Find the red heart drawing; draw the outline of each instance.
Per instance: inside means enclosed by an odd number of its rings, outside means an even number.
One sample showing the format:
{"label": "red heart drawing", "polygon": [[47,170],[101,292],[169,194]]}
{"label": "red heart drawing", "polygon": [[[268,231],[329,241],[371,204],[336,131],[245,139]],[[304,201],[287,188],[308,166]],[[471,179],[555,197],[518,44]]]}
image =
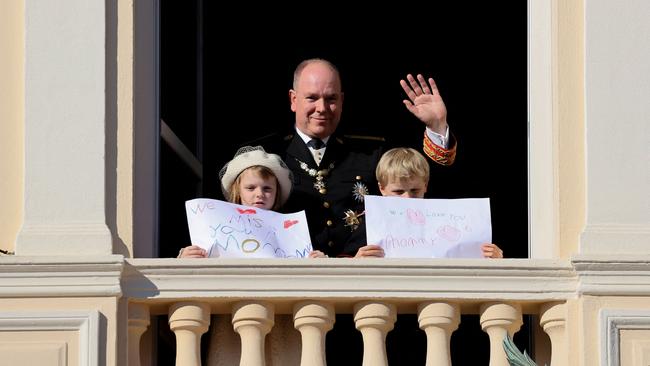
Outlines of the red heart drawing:
{"label": "red heart drawing", "polygon": [[256,214],[256,211],[253,209],[243,209],[237,208],[237,211],[241,214]]}
{"label": "red heart drawing", "polygon": [[284,223],[284,228],[286,229],[298,223],[298,220],[285,220]]}

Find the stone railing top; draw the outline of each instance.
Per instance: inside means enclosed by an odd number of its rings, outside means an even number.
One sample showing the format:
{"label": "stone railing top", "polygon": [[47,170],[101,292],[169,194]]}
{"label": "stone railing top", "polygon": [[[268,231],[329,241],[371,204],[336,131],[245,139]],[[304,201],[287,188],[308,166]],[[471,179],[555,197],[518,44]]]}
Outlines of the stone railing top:
{"label": "stone railing top", "polygon": [[478,304],[487,301],[513,301],[522,304],[525,310],[547,302],[562,301],[584,295],[605,296],[650,296],[650,256],[576,255],[570,260],[505,259],[501,260],[473,259],[371,259],[363,260],[341,259],[153,259],[125,259],[119,255],[102,256],[0,256],[0,298],[97,296],[126,297],[132,302],[160,304],[160,309],[177,300],[200,299],[212,303],[212,311],[229,311],[230,304],[241,299],[269,300],[276,304],[279,312],[290,311],[292,302],[308,299],[328,301],[336,305],[338,311],[350,311],[357,301],[384,299],[396,304],[400,312],[414,310],[421,301],[440,300],[456,302],[462,306],[464,313],[476,311]]}
{"label": "stone railing top", "polygon": [[172,301],[188,298],[210,300],[266,299],[278,303],[307,299],[330,300],[345,312],[355,302],[366,299],[390,299],[407,311],[413,310],[419,302],[432,299],[458,301],[472,311],[471,306],[485,301],[510,300],[534,304],[551,301],[559,301],[575,297],[577,284],[576,275],[569,261],[516,259],[495,260],[479,259],[372,259],[362,260],[340,259],[207,259],[127,259],[122,283],[124,295],[135,301],[168,303]]}

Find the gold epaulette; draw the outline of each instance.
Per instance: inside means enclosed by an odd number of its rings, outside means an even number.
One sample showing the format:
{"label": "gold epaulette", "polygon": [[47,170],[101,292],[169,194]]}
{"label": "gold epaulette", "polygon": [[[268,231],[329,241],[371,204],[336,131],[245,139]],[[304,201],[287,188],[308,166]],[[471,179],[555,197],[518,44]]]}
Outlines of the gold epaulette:
{"label": "gold epaulette", "polygon": [[456,150],[457,144],[455,139],[456,138],[452,139],[454,145],[447,149],[441,147],[432,142],[425,131],[424,135],[423,146],[423,150],[425,154],[435,162],[439,164],[444,166],[448,166],[452,165],[455,159],[456,154]]}
{"label": "gold epaulette", "polygon": [[357,139],[374,141],[385,142],[385,138],[383,137],[378,136],[358,135],[344,135],[345,138],[352,139]]}

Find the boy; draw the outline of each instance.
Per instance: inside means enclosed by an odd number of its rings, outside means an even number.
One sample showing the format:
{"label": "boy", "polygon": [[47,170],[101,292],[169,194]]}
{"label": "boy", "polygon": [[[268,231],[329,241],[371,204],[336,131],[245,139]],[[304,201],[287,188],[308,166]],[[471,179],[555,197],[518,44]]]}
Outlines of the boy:
{"label": "boy", "polygon": [[[424,198],[429,178],[429,166],[427,160],[417,151],[411,148],[400,147],[391,149],[383,154],[376,168],[376,177],[380,191],[383,196],[396,196],[408,198]],[[486,243],[482,245],[483,258],[503,258],[503,251],[496,245],[492,243]],[[370,249],[374,250],[381,249],[377,246],[369,245]],[[383,256],[383,249],[380,255],[375,256]]]}

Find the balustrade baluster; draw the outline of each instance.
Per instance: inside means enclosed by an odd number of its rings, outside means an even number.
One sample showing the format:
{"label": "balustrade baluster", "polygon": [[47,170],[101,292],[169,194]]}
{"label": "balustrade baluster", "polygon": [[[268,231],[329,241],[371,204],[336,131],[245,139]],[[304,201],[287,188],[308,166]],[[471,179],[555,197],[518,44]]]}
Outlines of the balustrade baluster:
{"label": "balustrade baluster", "polygon": [[197,302],[180,302],[172,305],[169,310],[169,321],[170,329],[175,333],[177,349],[176,352],[176,365],[181,366],[201,366],[200,349],[200,343],[201,335],[206,332],[210,323],[210,310],[208,304]]}
{"label": "balustrade baluster", "polygon": [[520,328],[523,323],[521,313],[521,305],[496,302],[481,304],[480,313],[480,321],[482,329],[489,335],[490,343],[490,359],[489,366],[509,366],[503,345],[503,341],[506,335],[513,336]]}
{"label": "balustrade baluster", "polygon": [[330,304],[312,301],[304,301],[294,305],[294,325],[296,329],[300,331],[302,339],[301,366],[326,366],[325,351],[325,334],[332,329],[334,321],[334,307]]}
{"label": "balustrade baluster", "polygon": [[378,366],[387,365],[387,357],[386,353],[385,340],[387,332],[393,329],[396,318],[396,309],[394,305],[385,303],[368,301],[359,303],[354,306],[354,319],[356,328],[361,331],[364,344],[363,361],[362,366]]}
{"label": "balustrade baluster", "polygon": [[240,335],[241,341],[241,353],[240,366],[265,366],[264,342],[265,337],[270,331],[274,324],[274,306],[270,303],[258,301],[243,301],[238,303],[233,307],[232,314],[232,322],[234,330]]}
{"label": "balustrade baluster", "polygon": [[128,362],[129,366],[141,366],[140,353],[141,348],[140,344],[142,334],[146,331],[150,324],[150,314],[148,306],[144,304],[133,304],[134,303],[128,305]]}
{"label": "balustrade baluster", "polygon": [[451,335],[458,327],[460,320],[460,312],[459,305],[442,302],[429,302],[418,305],[418,319],[420,328],[424,330],[427,336],[427,345],[426,366],[440,366],[451,365],[450,348],[450,341]]}
{"label": "balustrade baluster", "polygon": [[566,322],[566,304],[562,303],[548,303],[540,306],[540,324],[544,330],[549,336],[551,343],[551,366],[562,366],[567,365],[568,357],[566,349],[566,334],[565,330]]}

